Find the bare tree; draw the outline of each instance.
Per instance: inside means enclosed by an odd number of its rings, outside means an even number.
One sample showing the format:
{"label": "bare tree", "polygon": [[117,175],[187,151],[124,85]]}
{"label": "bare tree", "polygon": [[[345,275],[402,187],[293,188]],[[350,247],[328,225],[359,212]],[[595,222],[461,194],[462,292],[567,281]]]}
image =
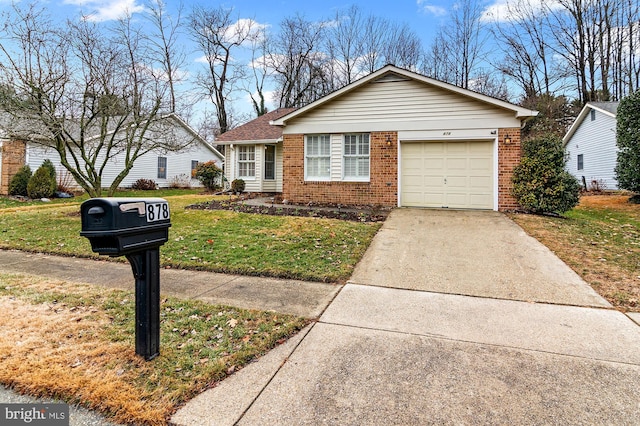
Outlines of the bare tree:
{"label": "bare tree", "polygon": [[522,90],[525,98],[536,96],[540,94],[551,94],[562,87],[561,83],[565,75],[554,67],[552,58],[553,52],[549,44],[554,40],[546,21],[545,10],[537,7],[527,0],[519,0],[507,4],[506,17],[493,17],[497,22],[491,31],[498,41],[504,56],[498,67],[505,74],[517,83]]}
{"label": "bare tree", "polygon": [[256,37],[252,40],[251,47],[251,61],[249,65],[249,69],[253,77],[248,81],[248,88],[245,89],[250,96],[254,110],[257,116],[261,116],[268,112],[266,107],[265,90],[265,84],[271,73],[268,63],[268,40],[266,31],[263,28],[256,32]]}
{"label": "bare tree", "polygon": [[389,24],[385,41],[379,48],[381,55],[387,64],[393,64],[397,66],[415,71],[419,66],[424,54],[421,42],[417,34],[406,25]]}
{"label": "bare tree", "polygon": [[327,55],[321,51],[325,35],[325,23],[308,22],[303,16],[297,16],[283,20],[280,26],[280,32],[274,37],[268,57],[269,66],[274,70],[274,77],[277,87],[280,107],[297,107],[305,105],[325,95],[330,91],[331,83],[327,77],[327,70],[326,65]]}
{"label": "bare tree", "polygon": [[56,27],[44,12],[32,5],[24,10],[16,6],[5,17],[0,39],[0,76],[2,84],[13,88],[16,96],[6,98],[2,108],[11,118],[5,131],[12,137],[49,146],[56,150],[63,165],[81,187],[94,197],[102,194],[102,178],[107,164],[111,164],[116,156],[122,161],[121,170],[108,189],[108,195],[112,195],[129,172],[138,158],[151,151],[173,151],[183,149],[193,141],[174,138],[164,114],[170,106],[166,77],[157,74],[147,54],[150,48],[130,19],[121,20],[116,27],[101,28],[85,19]]}
{"label": "bare tree", "polygon": [[[486,40],[481,20],[482,12],[480,5],[473,0],[463,0],[454,6],[451,20],[448,24],[441,28],[434,41],[431,48],[427,51],[425,63],[425,72],[444,81],[467,89],[485,54],[484,48]],[[437,60],[437,66],[428,65],[431,60]]]}
{"label": "bare tree", "polygon": [[177,112],[177,103],[176,86],[182,79],[180,68],[185,64],[185,55],[184,50],[179,43],[179,39],[182,22],[181,23],[183,6],[181,4],[178,8],[177,15],[173,17],[167,13],[166,4],[163,0],[150,0],[147,6],[149,12],[146,16],[152,25],[153,32],[151,33],[149,38],[153,51],[154,58],[159,62],[166,75],[167,80],[170,93],[170,112]]}
{"label": "bare tree", "polygon": [[233,10],[221,7],[209,10],[196,5],[191,14],[189,27],[193,39],[204,56],[205,71],[197,76],[196,83],[206,97],[208,97],[215,106],[220,133],[223,133],[230,129],[230,109],[227,104],[231,101],[231,97],[234,90],[239,88],[240,81],[244,78],[244,67],[234,60],[233,53],[241,48],[243,44],[255,36],[252,20],[246,20],[232,19]]}
{"label": "bare tree", "polygon": [[335,86],[340,87],[350,84],[361,74],[364,39],[362,29],[364,25],[365,21],[358,7],[354,5],[349,8],[345,11],[337,11],[333,21],[328,27],[327,32],[327,43],[328,53],[331,59],[331,64],[335,72],[334,74]]}
{"label": "bare tree", "polygon": [[363,22],[362,41],[362,56],[363,70],[368,73],[372,73],[388,63],[380,49],[386,42],[389,31],[390,24],[388,20],[379,18],[373,15],[369,15]]}

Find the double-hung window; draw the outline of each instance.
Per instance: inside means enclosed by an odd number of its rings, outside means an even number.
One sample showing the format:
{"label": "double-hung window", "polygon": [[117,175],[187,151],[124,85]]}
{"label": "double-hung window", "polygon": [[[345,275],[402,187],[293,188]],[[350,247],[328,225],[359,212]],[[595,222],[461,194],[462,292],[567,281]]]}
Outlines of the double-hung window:
{"label": "double-hung window", "polygon": [[238,178],[255,178],[255,146],[241,146],[243,145],[237,147],[238,153]]}
{"label": "double-hung window", "polygon": [[167,177],[167,157],[158,157],[158,161],[157,176],[158,179],[166,179]]}
{"label": "double-hung window", "polygon": [[331,152],[330,145],[330,135],[307,135],[305,139],[305,180],[329,180],[330,178]]}
{"label": "double-hung window", "polygon": [[361,134],[348,134],[344,135],[343,159],[343,180],[369,181],[370,166],[370,149],[369,134],[365,133]]}

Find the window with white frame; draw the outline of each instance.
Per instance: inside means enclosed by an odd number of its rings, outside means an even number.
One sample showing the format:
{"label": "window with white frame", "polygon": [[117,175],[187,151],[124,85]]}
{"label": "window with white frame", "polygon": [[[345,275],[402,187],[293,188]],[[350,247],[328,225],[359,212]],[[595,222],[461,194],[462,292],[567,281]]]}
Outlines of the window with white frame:
{"label": "window with white frame", "polygon": [[343,180],[360,180],[369,181],[370,159],[370,151],[369,134],[364,133],[362,134],[348,134],[344,135],[343,157]]}
{"label": "window with white frame", "polygon": [[331,154],[330,149],[330,135],[307,135],[305,138],[305,180],[330,180],[330,175]]}
{"label": "window with white frame", "polygon": [[166,179],[167,177],[167,158],[165,157],[158,157],[158,161],[157,176],[158,179]]}
{"label": "window with white frame", "polygon": [[199,164],[199,161],[197,160],[191,160],[191,176],[192,178],[195,177],[196,170]]}
{"label": "window with white frame", "polygon": [[237,147],[238,167],[238,178],[255,178],[255,146],[241,146],[243,145]]}

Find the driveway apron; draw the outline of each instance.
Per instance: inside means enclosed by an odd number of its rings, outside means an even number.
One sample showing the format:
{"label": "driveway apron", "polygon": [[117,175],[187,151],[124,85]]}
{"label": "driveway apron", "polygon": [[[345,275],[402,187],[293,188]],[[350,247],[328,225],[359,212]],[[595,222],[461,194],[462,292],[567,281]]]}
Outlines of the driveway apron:
{"label": "driveway apron", "polygon": [[188,403],[171,419],[175,424],[310,425],[517,424],[637,424],[640,412],[640,327],[623,313],[614,310],[552,253],[499,213],[408,209],[396,209],[391,214],[351,278],[316,323],[285,344]]}

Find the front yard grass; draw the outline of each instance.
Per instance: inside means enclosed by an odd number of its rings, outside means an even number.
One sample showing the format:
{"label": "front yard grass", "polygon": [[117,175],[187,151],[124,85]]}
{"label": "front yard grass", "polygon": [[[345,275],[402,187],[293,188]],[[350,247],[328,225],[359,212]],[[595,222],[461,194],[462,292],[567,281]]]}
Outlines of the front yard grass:
{"label": "front yard grass", "polygon": [[[165,266],[249,275],[257,275],[339,283],[347,279],[381,225],[374,223],[361,223],[329,219],[271,216],[223,211],[184,209],[187,205],[212,199],[210,195],[187,194],[178,196],[164,195],[170,204],[172,225],[168,242],[161,248],[161,264]],[[0,248],[84,257],[94,257],[87,239],[79,236],[81,225],[78,201],[57,205],[33,205],[0,209]],[[144,196],[157,196],[148,193]]]}
{"label": "front yard grass", "polygon": [[510,217],[529,234],[539,240],[553,251],[599,293],[613,305],[623,311],[640,312],[640,205],[628,203],[628,196],[618,195],[591,195],[582,197],[579,206],[567,213],[564,218],[518,214],[514,214]]}
{"label": "front yard grass", "polygon": [[161,338],[160,355],[149,363],[135,354],[134,331],[134,293],[19,274],[0,274],[0,383],[34,396],[55,398],[96,410],[114,421],[129,424],[164,425],[179,405],[258,357],[305,326],[309,321],[283,314],[211,305],[201,302],[166,298],[161,303]]}

